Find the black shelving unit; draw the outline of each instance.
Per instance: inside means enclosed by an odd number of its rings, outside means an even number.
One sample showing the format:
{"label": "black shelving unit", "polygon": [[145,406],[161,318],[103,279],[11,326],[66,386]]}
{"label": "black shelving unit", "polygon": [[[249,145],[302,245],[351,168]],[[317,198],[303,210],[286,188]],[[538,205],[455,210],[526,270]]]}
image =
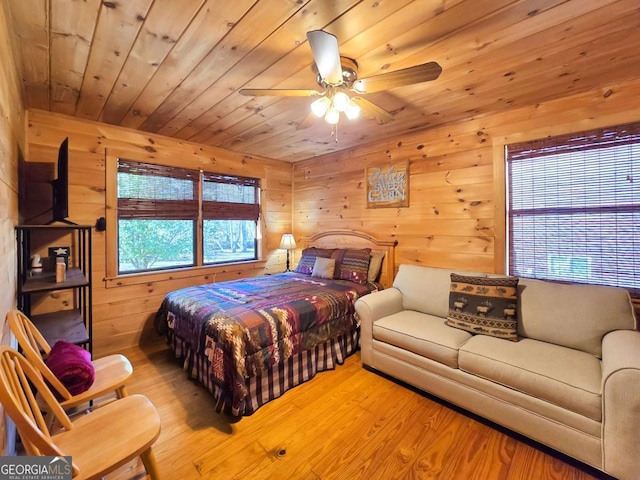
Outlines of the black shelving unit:
{"label": "black shelving unit", "polygon": [[[18,308],[32,320],[51,346],[58,340],[66,340],[82,346],[92,352],[92,264],[92,245],[91,226],[60,224],[51,225],[20,225],[16,227],[18,279]],[[56,283],[55,274],[55,265],[45,265],[45,270],[40,273],[32,273],[31,258],[45,244],[55,243],[60,237],[70,240],[71,254],[65,280]],[[33,298],[39,294],[71,289],[73,298],[71,308],[37,315],[31,315]]]}

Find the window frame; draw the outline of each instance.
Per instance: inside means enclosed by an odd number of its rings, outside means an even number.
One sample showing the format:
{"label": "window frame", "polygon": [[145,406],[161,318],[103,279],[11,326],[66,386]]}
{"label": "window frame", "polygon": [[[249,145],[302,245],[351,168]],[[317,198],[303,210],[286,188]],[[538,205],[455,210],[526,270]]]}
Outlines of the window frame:
{"label": "window frame", "polygon": [[[560,154],[593,150],[600,151],[609,147],[620,147],[631,144],[640,145],[640,123],[635,123],[598,128],[591,130],[557,135],[510,144],[503,145],[504,184],[505,190],[504,198],[506,231],[504,255],[506,270],[510,275],[519,275],[514,271],[513,258],[513,228],[514,216],[512,206],[513,201],[512,190],[512,166],[514,162]],[[537,213],[538,216],[550,213],[578,215],[589,213],[599,214],[637,212],[640,207],[640,201],[630,205],[618,202],[613,206],[602,205],[594,206],[579,205],[567,207],[563,206],[536,208],[532,207],[518,209],[516,215],[528,215]],[[633,297],[638,297],[640,287],[632,285],[620,285],[615,282],[607,283],[601,273],[598,281],[590,280],[582,282],[575,277],[562,279],[550,278],[538,272],[534,272],[533,278],[560,283],[577,284],[608,285],[627,289]],[[549,261],[552,259],[552,252],[545,250]],[[593,166],[589,173],[598,171]],[[582,256],[587,255],[587,251],[582,251]],[[616,229],[616,237],[621,233]],[[637,277],[634,269],[633,276]],[[590,157],[587,161],[594,161]],[[617,158],[612,156],[611,161]],[[528,250],[529,255],[534,253]]]}
{"label": "window frame", "polygon": [[[129,151],[113,149],[106,149],[105,156],[105,207],[106,213],[105,250],[105,284],[107,288],[144,283],[151,281],[170,280],[203,276],[205,281],[211,281],[210,275],[230,271],[230,267],[235,271],[249,271],[258,268],[263,268],[266,263],[264,256],[266,223],[266,215],[263,209],[265,197],[265,179],[260,177],[254,177],[259,183],[259,207],[260,211],[256,226],[256,259],[243,261],[219,263],[203,263],[203,234],[202,195],[198,194],[198,216],[195,227],[195,266],[178,266],[149,271],[141,271],[128,273],[118,273],[118,215],[117,208],[118,202],[117,179],[119,159],[143,163],[160,165],[168,167],[187,168],[204,172],[199,163],[185,161],[183,165],[176,166],[175,163],[163,158],[140,158],[140,154]],[[202,188],[202,180],[197,182],[199,193]],[[224,173],[207,171],[207,173],[224,175]],[[229,173],[228,176],[239,176],[234,173]]]}

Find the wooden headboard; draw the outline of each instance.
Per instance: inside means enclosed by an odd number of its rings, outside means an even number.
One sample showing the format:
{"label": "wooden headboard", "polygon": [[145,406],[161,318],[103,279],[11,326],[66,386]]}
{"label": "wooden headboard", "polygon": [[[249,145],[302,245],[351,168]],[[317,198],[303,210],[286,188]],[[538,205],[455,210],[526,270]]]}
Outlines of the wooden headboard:
{"label": "wooden headboard", "polygon": [[369,248],[373,251],[383,251],[385,253],[380,276],[380,282],[385,288],[389,288],[393,282],[395,274],[395,247],[398,241],[394,239],[385,240],[377,239],[366,233],[354,230],[342,229],[337,230],[329,230],[312,235],[308,237],[301,237],[297,242],[302,249],[314,246],[321,248]]}

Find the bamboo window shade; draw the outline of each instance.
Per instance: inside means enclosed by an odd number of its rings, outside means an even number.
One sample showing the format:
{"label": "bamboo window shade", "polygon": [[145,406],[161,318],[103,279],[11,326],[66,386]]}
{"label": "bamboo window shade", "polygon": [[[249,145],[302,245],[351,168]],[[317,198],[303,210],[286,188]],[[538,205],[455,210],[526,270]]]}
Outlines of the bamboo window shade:
{"label": "bamboo window shade", "polygon": [[118,218],[123,219],[194,220],[198,218],[199,208],[198,194],[199,176],[199,171],[184,168],[151,164],[119,159],[118,164]]}
{"label": "bamboo window shade", "polygon": [[247,220],[258,221],[260,213],[260,180],[255,178],[235,176],[203,172],[203,182],[202,201],[203,219],[208,220]]}
{"label": "bamboo window shade", "polygon": [[507,146],[508,177],[509,273],[513,275],[562,281],[616,286],[627,288],[634,295],[640,294],[640,122],[605,128]]}

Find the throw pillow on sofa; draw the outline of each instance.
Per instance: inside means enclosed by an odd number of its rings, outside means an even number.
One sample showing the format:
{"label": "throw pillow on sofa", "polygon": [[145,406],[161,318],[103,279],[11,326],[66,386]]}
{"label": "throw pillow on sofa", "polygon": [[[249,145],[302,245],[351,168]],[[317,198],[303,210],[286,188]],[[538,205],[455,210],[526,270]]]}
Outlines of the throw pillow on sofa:
{"label": "throw pillow on sofa", "polygon": [[452,327],[468,331],[474,334],[482,334],[518,342],[517,329],[517,292],[518,278],[512,277],[477,277],[465,276],[451,273],[451,277],[448,318],[445,323]]}

